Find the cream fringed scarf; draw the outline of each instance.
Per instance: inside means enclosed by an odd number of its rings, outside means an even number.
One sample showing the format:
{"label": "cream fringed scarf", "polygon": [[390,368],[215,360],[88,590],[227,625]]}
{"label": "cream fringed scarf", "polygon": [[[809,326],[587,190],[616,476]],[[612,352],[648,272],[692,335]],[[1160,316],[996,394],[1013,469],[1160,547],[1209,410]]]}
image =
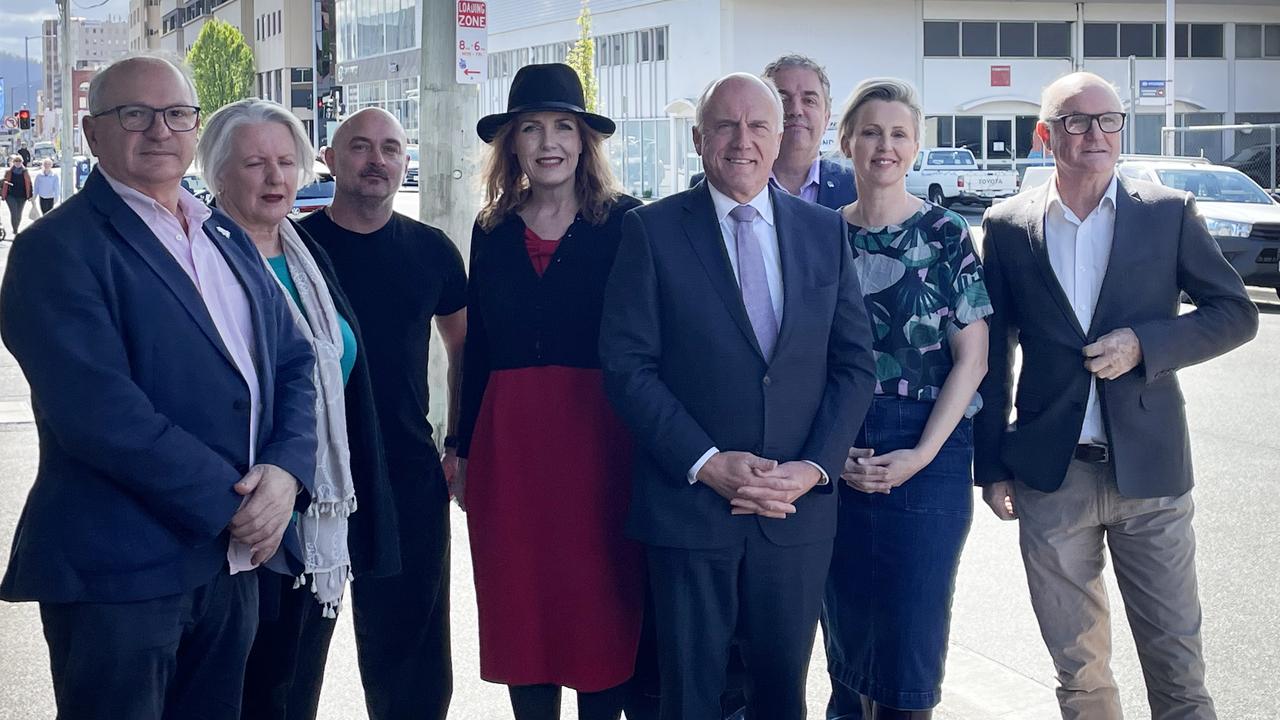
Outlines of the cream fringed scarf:
{"label": "cream fringed scarf", "polygon": [[304,574],[297,579],[296,588],[308,582],[326,617],[336,617],[351,571],[347,541],[349,516],[357,507],[351,474],[345,408],[344,386],[341,363],[344,348],[337,312],[323,276],[292,224],[286,219],[280,224],[280,236],[289,273],[301,302],[301,308],[282,286],[296,324],[313,349],[316,359],[312,378],[316,389],[317,459],[312,501],[306,513],[298,518],[298,529],[304,557]]}

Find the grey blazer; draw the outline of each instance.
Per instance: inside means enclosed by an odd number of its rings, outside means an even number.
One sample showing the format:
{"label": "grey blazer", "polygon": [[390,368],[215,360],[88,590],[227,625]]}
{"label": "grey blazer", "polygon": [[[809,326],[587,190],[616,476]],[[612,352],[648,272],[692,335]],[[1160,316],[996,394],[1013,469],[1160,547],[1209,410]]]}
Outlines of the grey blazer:
{"label": "grey blazer", "polygon": [[[981,485],[1015,478],[1041,491],[1052,492],[1061,485],[1079,437],[1092,377],[1083,364],[1083,347],[1111,331],[1128,326],[1139,338],[1144,359],[1136,369],[1112,381],[1096,381],[1120,493],[1129,497],[1177,496],[1192,488],[1193,476],[1185,412],[1175,371],[1225,353],[1251,339],[1257,331],[1258,314],[1235,270],[1227,263],[1198,214],[1192,195],[1157,185],[1120,178],[1118,187],[1113,247],[1089,332],[1081,327],[1050,264],[1043,231],[1049,186],[1024,193],[992,208],[984,220],[983,261],[991,300],[989,370],[980,390],[985,406],[975,419],[975,481]],[[1015,347],[1022,348],[1022,367],[1014,400],[1012,364]],[[1185,292],[1198,306],[1191,312],[1179,315],[1180,293]],[[1017,407],[1016,424],[1008,426],[1011,404]]]}

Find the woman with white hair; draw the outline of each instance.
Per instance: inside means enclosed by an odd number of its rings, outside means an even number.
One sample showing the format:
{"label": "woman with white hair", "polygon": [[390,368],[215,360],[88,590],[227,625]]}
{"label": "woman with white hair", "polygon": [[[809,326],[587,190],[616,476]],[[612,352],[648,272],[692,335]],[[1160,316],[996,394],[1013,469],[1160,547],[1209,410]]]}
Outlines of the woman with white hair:
{"label": "woman with white hair", "polygon": [[300,122],[287,108],[263,100],[247,99],[223,107],[207,120],[197,150],[197,161],[218,207],[244,229],[262,255],[264,267],[285,291],[294,319],[314,350],[318,455],[312,503],[293,519],[305,553],[300,577],[278,555],[259,570],[260,624],[246,670],[242,718],[315,718],[328,648],[348,580],[353,576],[397,573],[399,552],[385,462],[381,455],[370,380],[364,360],[355,315],[340,288],[329,257],[289,216],[299,184],[311,179],[314,151]]}
{"label": "woman with white hair", "polygon": [[975,393],[986,371],[987,337],[985,317],[992,313],[982,269],[963,217],[907,193],[904,180],[919,151],[922,110],[916,90],[902,79],[876,78],[861,82],[849,100],[839,124],[840,149],[852,162],[859,198],[842,209],[868,314],[872,319],[877,383],[872,405],[847,461],[840,485],[838,527],[824,606],[829,671],[834,689],[827,717],[873,720],[927,719],[940,700],[953,589],[960,555],[972,516],[973,415],[981,405]]}

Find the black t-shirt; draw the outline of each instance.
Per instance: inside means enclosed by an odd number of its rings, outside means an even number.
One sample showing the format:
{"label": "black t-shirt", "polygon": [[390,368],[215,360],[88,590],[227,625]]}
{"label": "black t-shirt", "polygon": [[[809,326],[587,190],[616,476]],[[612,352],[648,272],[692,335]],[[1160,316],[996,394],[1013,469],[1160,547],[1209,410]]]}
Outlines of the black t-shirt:
{"label": "black t-shirt", "polygon": [[331,257],[340,285],[347,296],[360,325],[388,464],[394,484],[398,476],[417,475],[439,464],[427,417],[429,405],[427,370],[432,316],[452,314],[466,306],[466,278],[462,257],[454,244],[442,231],[396,213],[384,227],[370,234],[356,233],[336,225],[323,210],[302,219],[301,224]]}

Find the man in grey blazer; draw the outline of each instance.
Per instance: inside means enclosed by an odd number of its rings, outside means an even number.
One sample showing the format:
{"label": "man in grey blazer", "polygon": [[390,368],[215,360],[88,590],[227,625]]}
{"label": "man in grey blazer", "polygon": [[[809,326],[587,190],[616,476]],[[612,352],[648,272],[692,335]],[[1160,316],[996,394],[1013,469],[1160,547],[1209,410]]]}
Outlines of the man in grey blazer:
{"label": "man in grey blazer", "polygon": [[[975,422],[975,477],[993,511],[1004,520],[1020,520],[1020,540],[1033,606],[1059,676],[1058,698],[1064,719],[1106,720],[1122,717],[1118,694],[1110,668],[1109,609],[1101,576],[1107,544],[1136,642],[1153,718],[1215,718],[1213,703],[1205,687],[1192,526],[1192,468],[1187,426],[1176,371],[1236,348],[1257,333],[1257,313],[1240,280],[1210,237],[1190,195],[1151,184],[1120,179],[1115,170],[1125,118],[1117,92],[1095,74],[1074,72],[1045,88],[1037,132],[1053,149],[1057,170],[1051,183],[992,208],[984,222],[984,263],[993,306],[988,375],[980,389],[985,405]],[[1023,356],[1016,397],[1011,396],[1013,352],[1019,345]],[[1197,304],[1195,311],[1179,315],[1179,296],[1183,291]],[[1008,425],[1011,402],[1018,409],[1015,423]]]}

